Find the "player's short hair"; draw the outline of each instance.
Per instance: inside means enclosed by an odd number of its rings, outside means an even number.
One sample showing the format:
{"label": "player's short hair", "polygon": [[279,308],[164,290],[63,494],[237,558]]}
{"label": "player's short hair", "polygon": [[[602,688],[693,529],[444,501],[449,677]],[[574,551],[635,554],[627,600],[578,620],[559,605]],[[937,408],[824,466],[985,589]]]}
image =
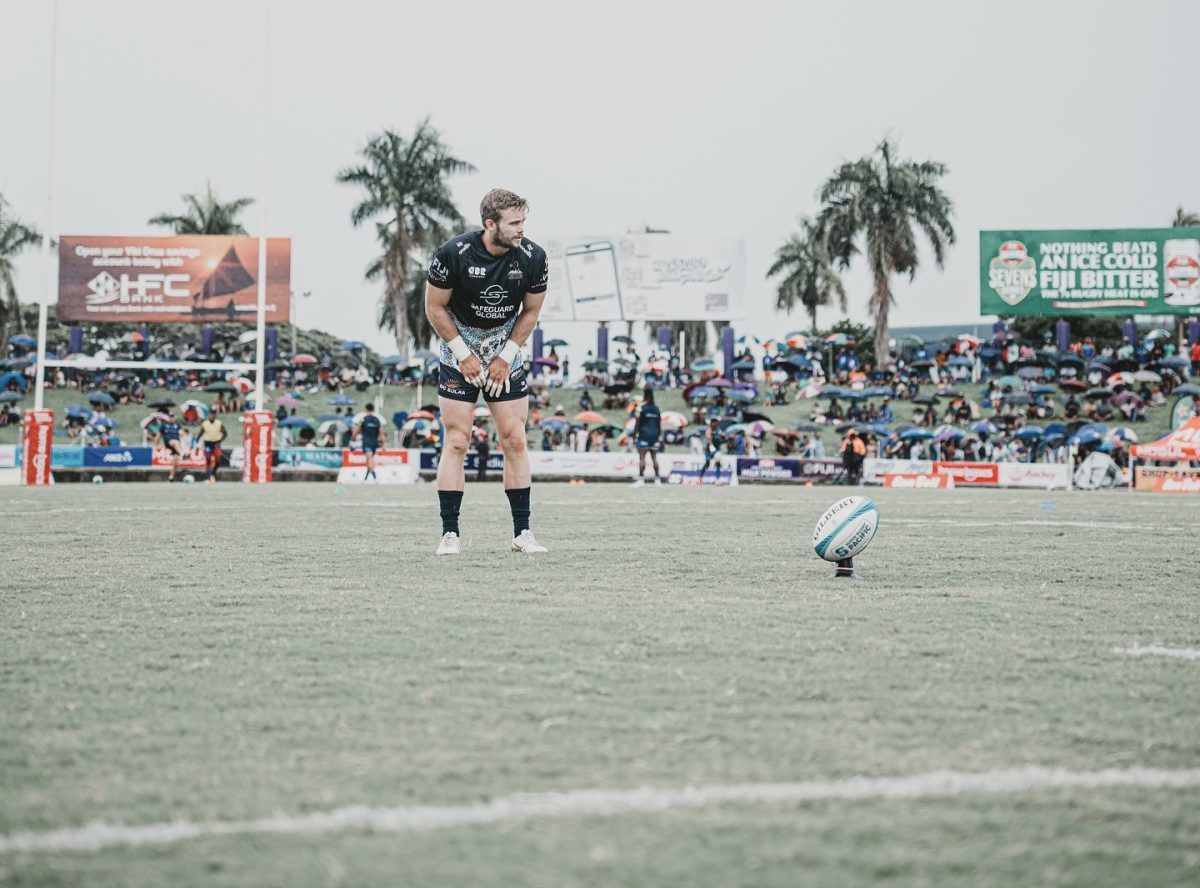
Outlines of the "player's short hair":
{"label": "player's short hair", "polygon": [[494,188],[485,194],[480,205],[481,220],[485,223],[489,220],[498,222],[503,211],[509,209],[528,209],[527,201],[515,193],[506,189]]}
{"label": "player's short hair", "polygon": [[646,387],[643,392],[643,400],[645,404],[654,404],[654,398],[653,389]]}
{"label": "player's short hair", "polygon": [[369,412],[373,412],[374,411],[374,407],[373,403],[367,403],[365,406],[365,410]]}

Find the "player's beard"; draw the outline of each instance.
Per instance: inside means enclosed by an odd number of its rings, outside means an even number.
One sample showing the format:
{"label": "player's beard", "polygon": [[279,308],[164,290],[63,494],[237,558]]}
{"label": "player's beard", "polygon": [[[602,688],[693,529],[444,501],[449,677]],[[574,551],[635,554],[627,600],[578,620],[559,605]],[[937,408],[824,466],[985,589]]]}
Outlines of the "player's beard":
{"label": "player's beard", "polygon": [[507,236],[501,233],[500,229],[497,228],[494,237],[494,241],[498,246],[509,249],[519,248],[523,237],[518,235],[513,235]]}

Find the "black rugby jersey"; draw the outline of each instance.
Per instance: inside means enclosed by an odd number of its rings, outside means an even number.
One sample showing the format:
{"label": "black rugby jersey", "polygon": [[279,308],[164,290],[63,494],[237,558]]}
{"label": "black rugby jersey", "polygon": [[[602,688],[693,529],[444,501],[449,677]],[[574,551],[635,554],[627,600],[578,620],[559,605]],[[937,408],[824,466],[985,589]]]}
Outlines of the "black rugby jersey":
{"label": "black rugby jersey", "polygon": [[461,325],[486,329],[500,326],[518,316],[525,295],[543,293],[547,290],[548,269],[545,251],[530,240],[523,239],[521,245],[500,256],[491,255],[482,242],[482,231],[474,231],[452,238],[439,248],[428,269],[427,279],[434,287],[453,290],[448,309]]}

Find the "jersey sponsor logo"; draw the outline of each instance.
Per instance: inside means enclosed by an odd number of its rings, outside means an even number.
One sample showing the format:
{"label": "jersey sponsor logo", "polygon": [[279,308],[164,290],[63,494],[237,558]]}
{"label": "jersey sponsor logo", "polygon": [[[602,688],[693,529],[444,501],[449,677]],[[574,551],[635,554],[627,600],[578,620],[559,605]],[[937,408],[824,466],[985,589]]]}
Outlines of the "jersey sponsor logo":
{"label": "jersey sponsor logo", "polygon": [[532,258],[533,253],[532,250],[532,246],[524,242],[520,245],[520,249],[524,252],[527,257]]}
{"label": "jersey sponsor logo", "polygon": [[435,257],[430,265],[429,276],[433,279],[441,281],[447,281],[449,272],[448,267]]}
{"label": "jersey sponsor logo", "polygon": [[478,266],[469,266],[467,270],[469,276],[473,277],[482,278],[486,276],[486,268]]}
{"label": "jersey sponsor logo", "polygon": [[462,241],[456,243],[456,245],[459,249],[458,250],[459,255],[464,254],[469,248],[470,244],[466,242],[460,242]]}
{"label": "jersey sponsor logo", "polygon": [[515,266],[510,268],[506,276],[508,280],[515,280],[519,281],[523,276],[522,270],[518,267]]}
{"label": "jersey sponsor logo", "polygon": [[492,284],[481,292],[480,297],[491,306],[495,306],[506,296],[508,291],[496,284]]}

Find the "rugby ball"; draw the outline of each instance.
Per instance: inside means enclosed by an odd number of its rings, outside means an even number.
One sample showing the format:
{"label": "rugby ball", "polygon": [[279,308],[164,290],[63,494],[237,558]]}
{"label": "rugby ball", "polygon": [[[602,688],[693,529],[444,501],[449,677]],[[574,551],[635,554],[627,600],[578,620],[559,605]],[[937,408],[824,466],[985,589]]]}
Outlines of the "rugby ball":
{"label": "rugby ball", "polygon": [[852,496],[836,502],[823,514],[817,523],[813,535],[813,547],[817,555],[827,561],[836,562],[853,557],[865,550],[875,535],[879,524],[879,509],[872,500],[861,496]]}

